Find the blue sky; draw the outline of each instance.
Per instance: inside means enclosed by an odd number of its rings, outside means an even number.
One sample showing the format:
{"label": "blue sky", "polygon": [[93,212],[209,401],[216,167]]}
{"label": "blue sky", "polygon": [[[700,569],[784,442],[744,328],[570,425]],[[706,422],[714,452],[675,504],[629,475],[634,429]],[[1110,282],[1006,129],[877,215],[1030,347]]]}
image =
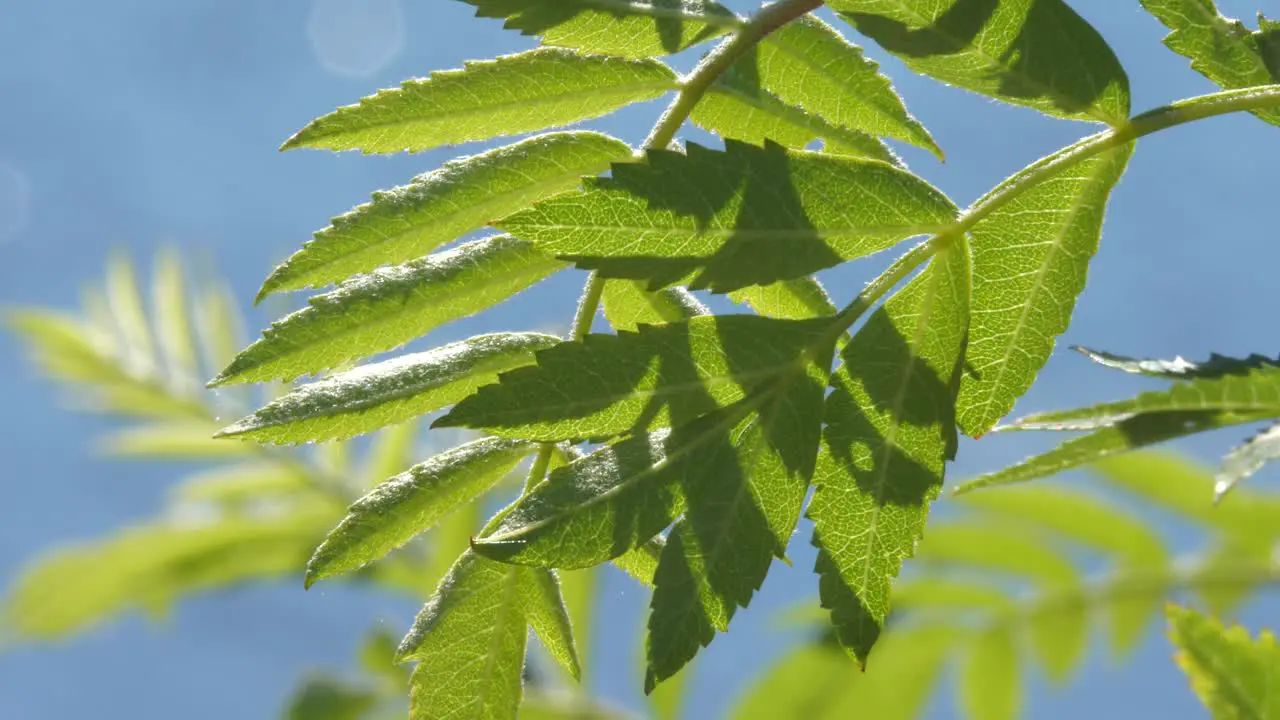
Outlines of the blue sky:
{"label": "blue sky", "polygon": [[[0,3],[0,302],[72,307],[83,285],[100,277],[108,251],[122,247],[144,262],[159,245],[179,245],[201,268],[221,271],[246,305],[269,269],[331,217],[450,158],[450,149],[387,158],[275,151],[281,141],[311,118],[399,80],[533,45],[494,21],[472,20],[467,5],[439,0],[326,0],[268,3],[245,0],[46,0]],[[1280,131],[1243,114],[1183,127],[1144,140],[1113,199],[1101,247],[1070,331],[1063,340],[1132,354],[1273,353],[1274,314],[1268,299],[1280,258],[1273,208],[1280,197]],[[58,646],[0,654],[0,717],[41,720],[79,716],[90,706],[99,718],[270,718],[304,668],[345,668],[361,632],[375,624],[406,628],[417,608],[344,589],[302,591],[300,582],[193,599],[159,627],[130,617]],[[67,413],[53,404],[59,395],[28,368],[11,336],[0,336],[0,435],[6,501],[0,505],[0,587],[7,587],[28,557],[55,542],[96,537],[155,512],[180,468],[105,460],[91,449],[112,421]],[[867,48],[948,154],[945,166],[910,148],[902,151],[912,167],[964,205],[1024,165],[1095,130],[993,102],[912,75],[873,45]],[[1032,684],[1029,718],[1130,717],[1127,703],[1140,699],[1154,717],[1204,716],[1169,660],[1165,640],[1154,628],[1125,670],[1114,671],[1098,656],[1065,691]],[[806,542],[795,542],[793,568],[779,567],[730,635],[718,638],[701,662],[691,717],[714,717],[787,640],[769,627],[773,614],[814,591]],[[1135,111],[1214,89],[1159,43],[1165,31],[1134,2],[1078,0],[1071,3],[1109,39],[1130,75]],[[636,704],[639,678],[633,665],[644,593],[613,576],[604,589],[612,622],[600,649],[599,689],[620,703]],[[431,338],[435,345],[487,330],[564,326],[582,278],[567,273],[532,291],[524,301],[442,329]],[[1136,385],[1060,350],[1017,410],[1024,412],[1124,396]],[[963,478],[1023,457],[1045,445],[1040,439],[1006,437],[966,443],[950,477]],[[633,143],[640,142],[662,106],[649,102],[592,125]],[[846,301],[877,268],[859,263],[823,276],[838,301]],[[1237,436],[1221,434],[1184,445],[1187,452],[1211,463]],[[1227,15],[1280,14],[1274,0],[1219,0]],[[1279,606],[1269,601],[1249,607],[1245,619],[1261,619]],[[952,717],[948,696],[935,707],[936,717]]]}

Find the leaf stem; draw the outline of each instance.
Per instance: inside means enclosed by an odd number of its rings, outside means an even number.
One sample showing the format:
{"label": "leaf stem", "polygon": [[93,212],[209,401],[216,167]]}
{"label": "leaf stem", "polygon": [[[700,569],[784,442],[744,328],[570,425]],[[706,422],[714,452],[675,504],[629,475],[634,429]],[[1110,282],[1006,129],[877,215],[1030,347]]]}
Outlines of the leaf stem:
{"label": "leaf stem", "polygon": [[1013,175],[974,203],[962,215],[956,224],[905,254],[837,315],[832,331],[834,338],[851,327],[866,310],[895,285],[956,237],[961,236],[1023,193],[1058,172],[1102,153],[1121,147],[1153,133],[1206,118],[1238,112],[1280,107],[1280,83],[1214,93],[1178,101],[1137,115],[1124,124],[1085,138],[1042,159]]}
{"label": "leaf stem", "polygon": [[[664,112],[643,143],[641,151],[667,147],[710,87],[737,61],[768,35],[792,21],[823,5],[824,0],[783,0],[763,8],[738,28],[734,34],[719,45],[682,81],[679,94]],[[607,280],[594,270],[587,280],[570,331],[570,340],[579,341],[589,334],[599,308]],[[554,443],[545,443],[540,449],[522,495],[526,494],[544,478],[554,449]]]}

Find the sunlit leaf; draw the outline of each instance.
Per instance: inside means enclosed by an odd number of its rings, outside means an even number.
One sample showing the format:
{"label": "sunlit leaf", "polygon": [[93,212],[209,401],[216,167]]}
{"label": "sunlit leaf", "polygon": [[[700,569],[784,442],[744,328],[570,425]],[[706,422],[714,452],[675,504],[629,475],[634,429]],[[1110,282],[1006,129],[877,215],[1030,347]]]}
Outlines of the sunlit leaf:
{"label": "sunlit leaf", "polygon": [[551,441],[587,438],[605,438],[630,431],[669,425],[677,427],[701,415],[743,399],[754,387],[800,370],[801,354],[819,339],[829,323],[817,320],[782,320],[748,315],[700,316],[684,322],[641,327],[637,333],[593,334],[578,342],[566,342],[537,353],[537,365],[515,369],[461,402],[432,426],[482,428],[496,435]]}
{"label": "sunlit leaf", "polygon": [[580,186],[581,178],[607,170],[610,162],[627,160],[632,154],[626,143],[591,131],[544,134],[478,155],[452,160],[439,169],[416,177],[410,184],[374,194],[372,201],[336,218],[272,273],[259,292],[258,299],[278,291],[322,286],[383,266],[400,264],[422,257],[442,245],[536,201]]}
{"label": "sunlit leaf", "polygon": [[336,150],[359,149],[366,153],[415,152],[445,145],[512,135],[556,127],[604,115],[631,103],[655,98],[676,88],[676,75],[657,61],[640,61],[604,56],[587,56],[560,49],[543,48],[491,60],[466,63],[463,69],[434,72],[429,78],[410,80],[395,89],[385,90],[313,121],[284,143],[282,149],[309,147]]}
{"label": "sunlit leaf", "polygon": [[333,375],[284,395],[253,414],[220,431],[218,436],[239,436],[260,441],[288,443],[347,438],[411,419],[453,404],[475,392],[477,388],[496,381],[499,373],[534,363],[534,351],[551,347],[560,341],[554,336],[536,333],[503,333],[477,336],[425,352],[406,355]]}
{"label": "sunlit leaf", "polygon": [[1031,107],[1049,115],[1118,125],[1129,119],[1129,79],[1110,47],[1096,31],[1063,0],[832,0],[828,4],[859,31],[902,60],[910,69],[949,84],[1017,105]]}
{"label": "sunlit leaf", "polygon": [[379,697],[368,689],[335,678],[314,676],[306,679],[290,700],[285,712],[285,720],[360,720],[366,712],[376,706]]}
{"label": "sunlit leaf", "polygon": [[880,73],[877,64],[864,56],[861,49],[845,40],[837,31],[815,16],[805,16],[776,30],[737,66],[737,73],[751,86],[756,86],[834,125],[878,137],[892,137],[928,150],[941,158],[942,152],[928,132],[906,109],[887,77]]}
{"label": "sunlit leaf", "polygon": [[[1275,61],[1271,41],[1261,29],[1252,33],[1238,20],[1222,16],[1212,0],[1142,0],[1141,5],[1172,31],[1163,40],[1171,50],[1190,59],[1191,67],[1225,89],[1243,88],[1280,82],[1280,62]],[[1256,116],[1273,125],[1280,125],[1280,109],[1253,110]]]}
{"label": "sunlit leaf", "polygon": [[770,317],[793,319],[801,319],[834,315],[838,310],[819,281],[811,277],[804,277],[770,284],[752,286],[733,292],[729,296],[734,302],[746,304],[759,314]]}
{"label": "sunlit leaf", "polygon": [[[1126,168],[1134,145],[1127,144],[1061,169],[1001,205],[971,230],[974,278],[973,315],[957,412],[960,425],[969,436],[982,436],[1013,408],[1014,403],[1030,386],[1052,352],[1057,336],[1067,329],[1077,296],[1084,290],[1089,263],[1098,246],[1108,197]],[[985,196],[997,198],[1004,188],[1072,147],[1028,167]]]}
{"label": "sunlit leaf", "polygon": [[841,353],[843,364],[833,377],[834,390],[827,401],[824,445],[814,482],[817,488],[807,514],[815,521],[814,544],[820,549],[817,565],[823,607],[830,609],[840,643],[864,665],[890,610],[890,586],[903,561],[911,556],[923,532],[930,505],[941,489],[946,461],[954,456],[956,441],[954,402],[969,312],[970,269],[967,248],[960,241],[936,256],[929,268],[883,305]]}
{"label": "sunlit leaf", "polygon": [[1170,640],[1178,649],[1177,662],[1187,674],[1196,693],[1217,719],[1271,718],[1280,715],[1280,693],[1275,692],[1275,678],[1280,672],[1280,649],[1272,632],[1264,630],[1255,640],[1240,626],[1225,628],[1218,622],[1193,611],[1170,604],[1167,610]]}
{"label": "sunlit leaf", "polygon": [[541,36],[545,45],[570,48],[593,53],[641,58],[673,54],[716,37],[741,26],[742,21],[718,3],[701,0],[463,0],[477,7],[477,17],[505,18],[504,27],[529,35]]}
{"label": "sunlit leaf", "polygon": [[693,456],[684,474],[685,515],[671,530],[655,576],[647,643],[646,693],[684,667],[717,631],[725,632],[738,607],[746,607],[766,577],[773,557],[784,557],[813,474],[820,441],[831,349],[810,361],[803,376],[758,391],[754,412]]}
{"label": "sunlit leaf", "polygon": [[305,492],[312,488],[312,478],[301,468],[282,463],[266,461],[251,461],[240,464],[227,464],[188,478],[174,489],[174,498],[180,503],[212,503],[220,505],[242,506]]}
{"label": "sunlit leaf", "polygon": [[561,591],[560,581],[555,571],[544,569],[533,569],[528,571],[520,586],[525,612],[531,626],[550,654],[565,670],[576,682],[582,678],[573,629]]}
{"label": "sunlit leaf", "polygon": [[256,448],[249,444],[232,442],[219,442],[212,437],[216,426],[209,423],[183,422],[174,422],[132,428],[114,433],[101,442],[103,446],[112,456],[181,459],[218,459],[251,456],[256,454]]}
{"label": "sunlit leaf", "polygon": [[344,283],[332,292],[311,298],[308,306],[272,324],[261,339],[240,353],[210,384],[251,382],[280,378],[286,380],[336,366],[351,359],[393,349],[445,323],[466,317],[503,301],[561,269],[564,265],[535,250],[530,244],[504,236],[470,242],[455,249],[395,267],[380,269]]}
{"label": "sunlit leaf", "polygon": [[321,579],[353,570],[377,559],[429,528],[452,511],[480,496],[536,449],[532,442],[487,438],[466,444],[445,452],[390,479],[354,503],[346,516],[317,549],[307,567],[306,581],[307,587]]}
{"label": "sunlit leaf", "polygon": [[615,331],[637,331],[640,324],[657,324],[681,321],[709,313],[708,309],[684,288],[674,287],[654,292],[647,291],[642,282],[626,280],[607,281],[602,297],[602,302],[605,316]]}
{"label": "sunlit leaf", "polygon": [[1240,373],[1257,368],[1280,365],[1280,361],[1256,354],[1243,358],[1233,358],[1213,353],[1206,362],[1192,362],[1178,356],[1172,360],[1133,358],[1076,346],[1072,348],[1100,365],[1129,373],[1169,379],[1185,379],[1211,377]]}
{"label": "sunlit leaf", "polygon": [[730,139],[724,152],[688,143],[687,153],[651,149],[643,162],[614,164],[610,178],[587,179],[584,191],[560,195],[496,222],[497,226],[583,268],[597,270],[606,276],[646,280],[654,288],[677,283],[722,292],[798,277],[883,250],[907,238],[941,230],[955,220],[957,209],[944,195],[916,176],[884,162],[818,153],[790,151],[771,141],[762,148]]}
{"label": "sunlit leaf", "polygon": [[1238,483],[1254,474],[1267,463],[1280,459],[1280,424],[1273,424],[1265,430],[1255,435],[1243,444],[1230,452],[1224,459],[1222,468],[1216,477],[1214,487],[1215,497],[1219,500],[1234,488]]}
{"label": "sunlit leaf", "polygon": [[968,653],[960,672],[959,685],[960,700],[967,717],[977,720],[1016,720],[1020,715],[1020,668],[1013,635],[1005,628],[984,631],[969,643]]}
{"label": "sunlit leaf", "polygon": [[467,551],[458,560],[419,615],[398,650],[398,659],[419,661],[411,677],[410,716],[413,720],[432,720],[438,718],[514,718],[522,696],[522,674],[528,628],[521,588],[534,570],[490,561]]}

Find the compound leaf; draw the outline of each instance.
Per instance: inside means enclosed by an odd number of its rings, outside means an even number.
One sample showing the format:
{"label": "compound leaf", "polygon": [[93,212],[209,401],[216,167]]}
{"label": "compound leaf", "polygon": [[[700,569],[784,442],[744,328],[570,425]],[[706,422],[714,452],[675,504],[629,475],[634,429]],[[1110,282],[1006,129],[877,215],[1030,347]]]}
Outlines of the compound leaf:
{"label": "compound leaf", "polygon": [[594,132],[561,132],[545,134],[474,156],[452,160],[439,169],[414,178],[410,184],[374,194],[372,201],[336,218],[301,249],[274,270],[258,294],[259,301],[273,292],[323,286],[379,267],[404,263],[424,256],[441,245],[544,198],[579,187],[581,178],[607,170],[610,162],[623,161],[632,155],[628,146],[619,140]]}
{"label": "compound leaf", "polygon": [[804,277],[771,284],[752,286],[733,292],[729,296],[732,301],[746,304],[758,314],[769,317],[789,319],[802,319],[835,315],[837,309],[819,281],[811,277]]}
{"label": "compound leaf", "polygon": [[380,558],[433,526],[446,515],[477,498],[505,476],[537,448],[533,442],[486,438],[449,450],[388,480],[354,503],[345,517],[316,550],[307,567],[306,583],[308,587],[319,580],[356,569]]}
{"label": "compound leaf", "polygon": [[550,654],[576,682],[581,680],[581,674],[574,634],[569,615],[561,590],[561,582],[554,570],[540,568],[526,569],[526,576],[520,584],[526,614],[530,624]]}
{"label": "compound leaf", "polygon": [[263,338],[242,351],[210,385],[293,378],[335,367],[349,360],[393,349],[447,322],[466,317],[505,300],[563,268],[563,264],[534,249],[530,244],[504,235],[464,244],[455,249],[392,268],[383,268],[341,284],[335,291],[310,299],[309,306],[274,323],[263,334]]}
{"label": "compound leaf", "polygon": [[1280,423],[1276,423],[1252,437],[1242,445],[1232,450],[1225,458],[1221,469],[1215,478],[1215,498],[1219,500],[1229,492],[1240,482],[1256,473],[1266,463],[1280,459]]}
{"label": "compound leaf", "polygon": [[833,391],[827,401],[824,445],[814,482],[817,488],[807,514],[815,521],[814,543],[819,549],[820,593],[823,607],[829,609],[839,642],[863,665],[890,611],[890,586],[903,561],[911,556],[923,532],[930,505],[941,489],[946,461],[954,456],[956,441],[954,402],[969,313],[970,271],[968,250],[960,240],[937,255],[927,269],[881,307],[842,352],[843,366],[833,375]]}
{"label": "compound leaf", "polygon": [[[1067,329],[1077,296],[1084,289],[1089,263],[1098,246],[1108,197],[1126,169],[1133,145],[1129,143],[1050,174],[1042,182],[1008,200],[972,228],[973,286],[973,316],[957,410],[960,427],[971,436],[982,436],[1013,408],[1014,403],[1030,386],[1052,352],[1057,336]],[[1005,187],[1073,149],[1074,145],[1028,167],[989,193],[978,205],[999,196]]]}
{"label": "compound leaf", "polygon": [[647,280],[651,289],[676,284],[722,292],[798,277],[888,248],[904,239],[941,230],[955,220],[957,209],[944,195],[916,176],[883,162],[808,152],[793,152],[771,142],[763,148],[728,139],[725,151],[711,150],[689,142],[686,153],[652,149],[644,162],[614,164],[611,177],[588,180],[583,191],[553,198],[499,221],[497,226],[585,269],[599,270],[605,276]]}
{"label": "compound leaf", "polygon": [[1103,366],[1129,373],[1174,380],[1215,377],[1230,374],[1239,374],[1256,368],[1280,366],[1280,361],[1257,354],[1253,354],[1245,358],[1234,358],[1213,353],[1206,362],[1192,362],[1178,356],[1171,360],[1127,357],[1077,346],[1071,348]]}
{"label": "compound leaf", "polygon": [[654,57],[676,53],[719,36],[742,25],[742,20],[718,3],[702,0],[462,0],[477,7],[477,17],[505,18],[504,27],[528,35],[541,36],[545,45],[569,48],[586,52],[637,58]]}
{"label": "compound leaf", "polygon": [[588,56],[557,48],[542,48],[489,60],[466,63],[463,69],[434,72],[429,78],[405,81],[399,88],[382,91],[316,119],[286,141],[281,149],[308,147],[335,150],[359,149],[366,153],[416,152],[442,146],[548,129],[598,117],[635,102],[653,99],[676,88],[676,75],[662,63],[605,56]]}
{"label": "compound leaf", "polygon": [[743,399],[755,386],[799,370],[801,353],[819,339],[829,323],[821,320],[782,320],[749,315],[699,316],[683,322],[641,327],[637,333],[593,334],[578,342],[567,342],[537,353],[537,365],[513,370],[458,404],[434,426],[481,428],[498,435],[550,441],[609,437],[633,430],[665,426],[679,427],[699,416]]}
{"label": "compound leaf", "polygon": [[476,336],[426,352],[405,355],[338,374],[298,388],[219,432],[218,436],[239,436],[265,442],[291,443],[348,438],[402,422],[451,405],[475,392],[478,387],[497,381],[499,373],[534,363],[534,351],[554,346],[561,341],[554,336],[537,333],[500,333]]}
{"label": "compound leaf", "polygon": [[862,33],[899,58],[912,70],[952,85],[1016,105],[1027,106],[1052,116],[1120,125],[1128,120],[1130,99],[1128,79],[1118,59],[1102,37],[1063,0],[943,0],[935,2],[916,0],[832,0],[828,4]]}
{"label": "compound leaf", "polygon": [[1020,708],[1020,665],[1013,635],[1006,627],[983,631],[969,643],[968,652],[960,671],[959,686],[960,701],[967,717],[977,720],[1017,720]]}

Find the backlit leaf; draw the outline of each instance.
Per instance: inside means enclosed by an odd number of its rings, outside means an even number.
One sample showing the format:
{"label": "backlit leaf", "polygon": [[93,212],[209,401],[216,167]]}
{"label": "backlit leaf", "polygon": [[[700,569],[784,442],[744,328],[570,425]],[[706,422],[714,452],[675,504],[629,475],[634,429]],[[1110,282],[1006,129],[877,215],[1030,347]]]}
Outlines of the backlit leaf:
{"label": "backlit leaf", "polygon": [[961,704],[967,716],[975,720],[1016,720],[1020,714],[1020,668],[1013,635],[1005,628],[998,628],[981,633],[969,643],[969,650],[961,669],[959,680],[959,692]]}
{"label": "backlit leaf", "polygon": [[534,352],[561,342],[554,336],[535,333],[501,333],[477,336],[425,352],[406,355],[333,375],[284,395],[253,414],[220,431],[218,436],[236,436],[277,443],[288,443],[347,438],[401,422],[453,404],[475,392],[477,388],[496,381],[499,373],[534,363]]}
{"label": "backlit leaf", "polygon": [[1170,640],[1179,650],[1176,660],[1189,677],[1193,689],[1215,717],[1224,719],[1269,718],[1280,715],[1280,693],[1275,693],[1275,678],[1280,672],[1280,649],[1273,634],[1265,630],[1255,639],[1250,638],[1248,632],[1240,626],[1225,628],[1217,621],[1190,610],[1170,604],[1167,610]]}
{"label": "backlit leaf", "polygon": [[862,33],[899,58],[912,70],[950,84],[1013,104],[1030,107],[1053,116],[1119,125],[1129,119],[1129,81],[1120,63],[1104,39],[1063,0],[832,0],[828,4]]}
{"label": "backlit leaf", "polygon": [[424,607],[397,651],[399,660],[419,660],[411,678],[410,713],[411,720],[433,720],[439,718],[472,718],[476,720],[515,717],[522,696],[522,678],[528,627],[523,601],[522,584],[529,581],[530,569],[493,562],[468,551],[459,558],[429,602]]}
{"label": "backlit leaf", "polygon": [[168,522],[133,527],[104,540],[59,549],[37,560],[12,586],[3,606],[3,627],[15,637],[46,639],[66,636],[131,610],[143,610],[153,614],[162,613],[178,599],[199,592],[292,575],[301,569],[310,550],[337,514],[328,504],[313,504],[285,514],[259,518],[225,518],[213,523],[191,524]]}
{"label": "backlit leaf", "polygon": [[477,17],[505,18],[504,27],[529,35],[541,36],[545,45],[570,48],[593,53],[642,58],[676,53],[741,26],[742,21],[718,3],[701,0],[463,0],[477,7]]}
{"label": "backlit leaf", "polygon": [[605,316],[615,331],[637,331],[640,324],[657,324],[683,321],[709,312],[707,308],[684,288],[674,287],[654,292],[647,291],[642,282],[627,280],[613,280],[607,282],[602,297],[602,302]]}
{"label": "backlit leaf", "polygon": [[[1250,33],[1240,21],[1222,16],[1212,0],[1142,0],[1142,6],[1172,31],[1163,40],[1171,50],[1190,59],[1191,67],[1225,89],[1237,89],[1280,82],[1280,64],[1273,59],[1268,66],[1270,43],[1262,30]],[[1280,108],[1252,111],[1256,116],[1273,125],[1280,125]]]}
{"label": "backlit leaf", "polygon": [[333,678],[315,676],[308,678],[291,699],[285,712],[285,720],[359,720],[378,703],[378,695],[368,689]]}
{"label": "backlit leaf", "polygon": [[452,511],[480,496],[536,449],[532,442],[485,438],[447,451],[388,480],[354,503],[346,516],[317,549],[307,568],[306,584],[356,569],[383,556],[431,527]]}
{"label": "backlit leaf", "polygon": [[944,195],[916,176],[883,162],[817,153],[789,151],[773,142],[760,147],[729,140],[723,152],[688,143],[687,154],[668,150],[650,150],[644,162],[614,164],[611,177],[587,180],[584,191],[557,196],[497,222],[499,227],[536,244],[540,249],[607,276],[646,280],[654,288],[677,283],[722,292],[808,275],[818,270],[884,250],[908,238],[941,230],[955,219],[957,210]]}
{"label": "backlit leaf", "polygon": [[393,349],[445,323],[471,315],[503,301],[563,268],[563,264],[535,250],[530,244],[504,236],[470,242],[455,249],[395,267],[380,269],[344,283],[332,292],[309,299],[309,306],[273,323],[260,340],[247,348],[210,384],[252,382],[280,378],[286,380],[334,367],[351,359]]}
{"label": "backlit leaf", "polygon": [[684,322],[642,327],[637,333],[621,332],[616,335],[593,334],[578,342],[566,342],[537,353],[537,365],[519,368],[503,375],[497,384],[487,386],[461,402],[433,426],[483,428],[496,435],[551,441],[586,438],[605,438],[633,430],[667,425],[677,427],[703,414],[741,400],[758,385],[799,370],[801,353],[821,336],[829,322],[784,320],[747,315],[700,316]]}
{"label": "backlit leaf", "polygon": [[665,547],[665,537],[657,536],[629,551],[613,559],[611,563],[631,577],[646,586],[652,586],[654,577],[659,559]]}
{"label": "backlit leaf", "polygon": [[794,105],[837,126],[877,137],[892,137],[928,150],[941,158],[942,152],[924,127],[909,114],[887,77],[878,71],[878,65],[864,56],[861,48],[848,42],[834,29],[816,17],[806,16],[787,24],[769,35],[754,52],[738,63],[737,71],[751,83],[775,95],[787,104]]}
{"label": "backlit leaf", "polygon": [[1252,415],[1206,411],[1188,411],[1139,415],[1096,430],[1088,434],[1065,442],[1051,450],[1002,469],[965,482],[953,490],[958,495],[982,488],[1024,482],[1053,475],[1066,470],[1181,437],[1210,430],[1253,422],[1268,418],[1267,414]]}
{"label": "backlit leaf", "polygon": [[[972,321],[957,411],[961,428],[972,437],[984,434],[1012,409],[1015,402],[1030,386],[1052,352],[1057,336],[1067,329],[1076,299],[1085,286],[1089,263],[1098,246],[1108,197],[1126,168],[1133,146],[1129,143],[1057,171],[996,209],[971,230],[974,280]],[[1073,148],[1068,148],[1025,169],[985,196],[997,197],[1008,184]]]}
{"label": "backlit leaf", "polygon": [[689,118],[695,124],[720,136],[759,145],[772,141],[794,150],[804,150],[815,140],[822,139],[824,151],[900,164],[892,152],[878,139],[863,132],[834,125],[796,105],[789,105],[760,85],[755,66],[740,66],[723,74],[695,107]]}
{"label": "backlit leaf", "polygon": [[604,115],[631,103],[655,98],[676,88],[676,76],[669,68],[655,61],[640,61],[604,56],[587,56],[561,49],[543,48],[489,60],[466,63],[463,69],[434,72],[429,78],[405,81],[399,88],[383,91],[313,121],[284,143],[282,150],[305,147],[338,150],[359,149],[366,153],[416,152],[441,146],[553,128]]}
{"label": "backlit leaf", "polygon": [[922,565],[941,565],[986,571],[1024,580],[1043,588],[1050,588],[1079,585],[1079,572],[1063,552],[1040,539],[1001,524],[991,522],[982,524],[935,523],[930,526],[915,554]]}
{"label": "backlit leaf", "polygon": [[201,459],[218,459],[250,456],[256,454],[256,449],[251,444],[220,441],[213,439],[214,426],[208,423],[184,422],[169,423],[135,427],[112,434],[102,442],[108,453],[119,457],[178,458],[186,460]]}
{"label": "backlit leaf", "polygon": [[379,267],[404,263],[425,256],[441,245],[544,198],[579,187],[581,178],[607,170],[611,161],[624,161],[632,155],[626,143],[591,131],[544,134],[478,155],[452,160],[439,169],[414,178],[410,184],[374,194],[372,201],[336,218],[272,273],[259,292],[258,300],[277,291],[323,286]]}
{"label": "backlit leaf", "polygon": [[954,456],[956,441],[954,402],[969,312],[970,267],[968,251],[962,240],[939,253],[925,271],[883,305],[842,351],[843,366],[832,376],[834,390],[827,401],[825,441],[814,482],[817,488],[807,514],[815,521],[814,543],[820,550],[817,566],[823,607],[830,609],[840,643],[863,665],[890,611],[890,586],[903,561],[912,555],[924,529],[930,505],[941,489],[946,461]]}
{"label": "backlit leaf", "polygon": [[808,363],[804,376],[760,390],[754,403],[758,409],[692,457],[684,476],[685,515],[670,532],[655,575],[647,644],[646,693],[684,667],[717,631],[725,632],[738,607],[746,607],[768,573],[773,557],[785,557],[786,547],[797,523],[813,472],[819,445],[831,357],[831,350]]}
{"label": "backlit leaf", "polygon": [[746,304],[759,314],[770,317],[792,319],[802,319],[835,315],[837,309],[819,281],[811,277],[804,277],[770,284],[752,286],[733,292],[729,296],[734,302]]}
{"label": "backlit leaf", "polygon": [[1028,430],[1088,430],[1115,425],[1139,416],[1173,413],[1177,414],[1214,412],[1241,416],[1280,415],[1280,366],[1265,366],[1258,369],[1241,373],[1177,383],[1165,390],[1147,392],[1130,399],[1063,411],[1051,411],[1027,416],[1011,424],[1011,429]]}
{"label": "backlit leaf", "polygon": [[529,570],[521,583],[520,589],[522,593],[525,611],[531,626],[551,655],[569,674],[573,680],[580,681],[581,674],[573,630],[561,590],[560,580],[554,570],[537,568]]}

